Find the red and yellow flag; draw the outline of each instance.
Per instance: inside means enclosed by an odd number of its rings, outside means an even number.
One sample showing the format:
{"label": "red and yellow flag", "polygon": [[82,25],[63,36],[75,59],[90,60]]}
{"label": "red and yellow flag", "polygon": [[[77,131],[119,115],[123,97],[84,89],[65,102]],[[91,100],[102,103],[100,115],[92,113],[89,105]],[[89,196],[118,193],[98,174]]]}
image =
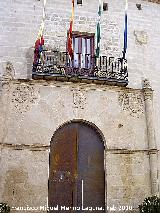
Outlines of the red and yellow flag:
{"label": "red and yellow flag", "polygon": [[74,0],[72,0],[72,13],[70,22],[70,26],[68,36],[68,43],[67,41],[68,45],[68,52],[72,60],[73,58],[73,54],[74,56],[73,51],[72,36],[73,27],[74,15]]}

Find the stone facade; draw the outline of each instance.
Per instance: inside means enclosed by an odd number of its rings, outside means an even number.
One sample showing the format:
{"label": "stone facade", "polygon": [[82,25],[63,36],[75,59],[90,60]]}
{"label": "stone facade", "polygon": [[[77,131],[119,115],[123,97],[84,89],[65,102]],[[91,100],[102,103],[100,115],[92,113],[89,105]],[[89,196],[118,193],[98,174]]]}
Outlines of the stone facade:
{"label": "stone facade", "polygon": [[[105,143],[106,181],[106,205],[111,206],[115,205],[119,207],[125,205],[134,207],[132,212],[136,212],[138,206],[144,198],[153,194],[158,194],[160,163],[159,157],[160,139],[160,111],[159,107],[160,103],[159,69],[160,65],[159,57],[160,53],[159,41],[160,33],[160,5],[149,1],[129,1],[128,18],[129,16],[128,49],[127,57],[128,61],[129,83],[128,88],[92,84],[37,80],[31,80],[34,45],[41,21],[43,1],[29,0],[22,1],[16,0],[0,1],[0,15],[2,24],[0,28],[1,33],[0,38],[1,42],[0,63],[0,117],[1,121],[0,126],[1,168],[0,199],[12,206],[43,206],[47,205],[48,181],[48,161],[50,141],[56,129],[63,124],[71,120],[82,120],[90,122],[97,126],[103,132]],[[123,44],[123,29],[125,1],[113,0],[108,2],[108,11],[102,12],[102,32],[101,47],[102,53],[111,56],[121,56]],[[66,46],[66,38],[71,12],[71,5],[67,1],[47,0],[46,8],[45,31],[44,37],[47,46],[65,51]],[[75,5],[75,17],[74,30],[78,31],[95,33],[97,18],[97,11],[98,1],[83,0],[82,6]],[[152,87],[144,85],[142,90],[142,82],[145,78],[149,79]],[[137,10],[136,3],[142,3],[142,10]]]}
{"label": "stone facade", "polygon": [[[3,122],[1,128],[1,165],[2,169],[1,194],[1,199],[7,202],[12,206],[45,206],[47,201],[48,185],[48,161],[50,141],[55,130],[63,124],[71,120],[82,120],[90,122],[96,125],[103,132],[105,143],[106,189],[107,196],[106,201],[108,206],[132,206],[135,210],[138,204],[147,196],[151,195],[151,185],[149,156],[151,149],[148,145],[147,127],[144,94],[143,90],[130,89],[124,88],[90,84],[78,84],[67,82],[43,81],[23,81],[12,80],[8,84],[3,82],[3,89],[1,114]],[[157,160],[153,166],[157,165]],[[157,148],[155,152],[157,156]]]}

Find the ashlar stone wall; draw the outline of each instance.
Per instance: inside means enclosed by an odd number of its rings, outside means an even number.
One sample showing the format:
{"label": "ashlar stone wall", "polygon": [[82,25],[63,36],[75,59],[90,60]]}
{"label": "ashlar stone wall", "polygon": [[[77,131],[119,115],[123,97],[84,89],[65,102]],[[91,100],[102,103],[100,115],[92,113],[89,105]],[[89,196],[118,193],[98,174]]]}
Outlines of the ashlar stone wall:
{"label": "ashlar stone wall", "polygon": [[150,163],[149,158],[150,151],[148,145],[144,93],[143,90],[117,87],[112,86],[80,83],[48,81],[38,81],[11,80],[3,82],[1,100],[2,106],[0,116],[1,114],[2,122],[0,127],[1,169],[0,200],[7,202],[11,206],[19,206],[23,207],[28,206],[44,206],[47,204],[48,188],[48,175],[49,157],[50,141],[56,129],[63,124],[72,120],[83,120],[94,124],[101,130],[104,136],[105,148],[106,188],[106,203],[108,207],[116,206],[119,208],[121,205],[132,206],[135,212],[138,206],[146,196],[151,195]]}
{"label": "ashlar stone wall", "polygon": [[[160,119],[159,115],[160,95],[160,88],[159,84],[160,80],[159,73],[160,62],[159,58],[160,52],[159,42],[160,32],[160,6],[157,1],[128,0],[128,50],[127,54],[129,78],[129,87],[134,88],[141,88],[142,80],[148,78],[154,91],[153,103],[154,105],[155,133],[158,146],[160,147]],[[33,58],[34,45],[36,38],[42,19],[43,1],[33,0],[27,0],[23,1],[17,0],[0,0],[0,21],[1,19],[0,34],[0,76],[2,77],[9,63],[13,68],[13,77],[16,79],[22,79],[31,78]],[[123,48],[123,38],[124,16],[125,1],[113,0],[108,0],[108,10],[102,13],[101,28],[101,53],[110,56],[120,56]],[[71,14],[71,4],[68,3],[68,0],[47,0],[46,7],[46,13],[44,37],[46,46],[62,50],[66,50],[66,41],[67,31],[69,28],[69,22]],[[75,4],[75,13],[74,30],[78,31],[95,33],[96,31],[98,4],[98,0],[83,0],[82,6]],[[142,10],[138,10],[136,4],[142,4]]]}
{"label": "ashlar stone wall", "polygon": [[[68,83],[39,81],[19,81],[10,79],[31,79],[34,45],[42,18],[43,1],[33,0],[0,0],[0,49],[0,76],[4,79],[0,83],[0,117],[1,169],[2,167],[0,198],[12,205],[40,205],[45,205],[47,200],[48,162],[49,146],[51,138],[57,128],[65,122],[74,119],[82,119],[92,122],[103,132],[106,142],[107,200],[108,205],[115,203],[119,205],[131,203],[135,207],[147,196],[151,195],[151,184],[150,180],[149,163],[150,157],[148,149],[148,138],[154,138],[157,148],[155,152],[160,149],[160,84],[160,77],[159,72],[160,62],[159,58],[160,52],[159,42],[160,34],[160,5],[150,1],[129,0],[128,19],[128,50],[127,57],[128,61],[129,83],[128,88]],[[113,0],[108,0],[108,11],[103,12],[101,25],[102,29],[101,50],[103,54],[116,56],[120,56],[123,46],[123,33],[125,1]],[[46,9],[45,30],[44,34],[46,45],[63,51],[66,47],[66,38],[71,12],[71,4],[66,0],[47,0]],[[74,30],[95,33],[97,20],[98,0],[83,0],[83,6],[75,5],[75,17]],[[154,91],[151,109],[153,117],[153,128],[149,130],[152,137],[148,136],[148,131],[144,98],[141,84],[144,78],[148,78]],[[160,154],[159,159],[153,160],[158,162],[158,179],[160,168]],[[142,3],[142,10],[138,10],[136,3]],[[37,195],[33,201],[32,195]],[[155,165],[152,170],[157,170]]]}

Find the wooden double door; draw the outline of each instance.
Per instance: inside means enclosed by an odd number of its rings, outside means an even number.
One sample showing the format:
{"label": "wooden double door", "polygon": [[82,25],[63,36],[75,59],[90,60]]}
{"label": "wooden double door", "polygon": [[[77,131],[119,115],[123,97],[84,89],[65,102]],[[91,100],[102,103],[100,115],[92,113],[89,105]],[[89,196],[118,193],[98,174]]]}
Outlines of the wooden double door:
{"label": "wooden double door", "polygon": [[102,140],[100,136],[95,129],[88,125],[84,123],[77,122],[73,122],[65,125],[56,131],[51,141],[49,163],[49,173],[48,196],[48,205],[50,208],[50,212],[91,212],[105,212],[105,183],[104,160],[104,145]]}

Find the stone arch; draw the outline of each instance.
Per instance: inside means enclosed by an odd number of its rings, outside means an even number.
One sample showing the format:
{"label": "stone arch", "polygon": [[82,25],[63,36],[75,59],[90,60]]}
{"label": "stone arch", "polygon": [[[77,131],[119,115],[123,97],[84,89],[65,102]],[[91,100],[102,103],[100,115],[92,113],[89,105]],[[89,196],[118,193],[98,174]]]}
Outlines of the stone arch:
{"label": "stone arch", "polygon": [[103,133],[99,127],[97,125],[90,121],[83,119],[74,119],[67,121],[58,126],[55,131],[51,139],[50,144],[52,140],[53,140],[54,136],[58,130],[62,128],[66,125],[72,123],[77,123],[75,122],[79,123],[82,123],[87,125],[91,127],[97,132],[100,137],[102,142],[103,142],[105,149],[107,148],[106,140]]}

